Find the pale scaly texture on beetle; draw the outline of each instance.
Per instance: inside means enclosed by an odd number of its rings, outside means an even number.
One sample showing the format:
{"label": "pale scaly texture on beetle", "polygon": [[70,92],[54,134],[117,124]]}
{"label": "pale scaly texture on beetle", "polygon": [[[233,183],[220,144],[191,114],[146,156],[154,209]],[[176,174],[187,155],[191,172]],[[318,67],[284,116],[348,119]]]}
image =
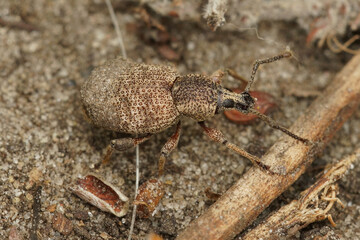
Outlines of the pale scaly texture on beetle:
{"label": "pale scaly texture on beetle", "polygon": [[178,120],[180,115],[173,101],[171,94],[171,88],[177,76],[176,70],[170,66],[138,64],[130,60],[119,58],[110,61],[99,67],[94,70],[89,78],[84,84],[81,90],[81,95],[86,113],[93,123],[98,126],[114,131],[140,135],[159,132],[164,130],[175,124]]}

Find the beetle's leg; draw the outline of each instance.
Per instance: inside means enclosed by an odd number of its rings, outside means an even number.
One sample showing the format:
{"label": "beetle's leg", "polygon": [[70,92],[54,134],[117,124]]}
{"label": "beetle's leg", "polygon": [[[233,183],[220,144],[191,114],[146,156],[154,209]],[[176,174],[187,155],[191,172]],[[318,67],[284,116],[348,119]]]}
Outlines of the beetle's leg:
{"label": "beetle's leg", "polygon": [[108,163],[109,162],[111,157],[114,150],[111,146],[112,145],[108,145],[106,151],[106,153],[101,162],[98,163],[96,168],[100,167],[100,165],[104,165]]}
{"label": "beetle's leg", "polygon": [[211,74],[210,77],[212,81],[218,84],[221,84],[221,81],[224,75],[225,74],[223,70],[220,69],[216,71]]}
{"label": "beetle's leg", "polygon": [[137,138],[125,138],[115,139],[111,140],[110,145],[113,149],[115,149],[119,151],[123,151],[131,148],[134,147],[139,144],[144,142],[150,138],[152,136],[150,135],[146,135],[148,136]]}
{"label": "beetle's leg", "polygon": [[203,129],[207,136],[212,140],[219,143],[223,144],[228,148],[243,156],[250,160],[253,164],[259,167],[272,173],[274,172],[270,171],[270,166],[263,164],[259,158],[251,154],[240,148],[234,144],[229,142],[228,141],[220,131],[214,128],[210,128],[205,125],[205,122],[199,122],[199,124]]}
{"label": "beetle's leg", "polygon": [[170,153],[177,147],[181,132],[181,122],[179,121],[177,125],[175,133],[172,135],[162,148],[161,150],[161,154],[160,156],[158,165],[159,169],[158,175],[160,176],[163,175],[165,162]]}
{"label": "beetle's leg", "polygon": [[101,164],[105,164],[109,162],[111,156],[114,150],[123,151],[131,148],[147,140],[152,136],[150,135],[147,136],[139,138],[125,138],[115,139],[111,140],[110,144],[107,148],[106,154],[105,155],[101,163]]}
{"label": "beetle's leg", "polygon": [[248,80],[237,73],[235,70],[231,69],[227,68],[229,69],[226,69],[226,72],[235,79],[240,81],[241,82],[240,89],[242,91],[243,91],[248,83]]}

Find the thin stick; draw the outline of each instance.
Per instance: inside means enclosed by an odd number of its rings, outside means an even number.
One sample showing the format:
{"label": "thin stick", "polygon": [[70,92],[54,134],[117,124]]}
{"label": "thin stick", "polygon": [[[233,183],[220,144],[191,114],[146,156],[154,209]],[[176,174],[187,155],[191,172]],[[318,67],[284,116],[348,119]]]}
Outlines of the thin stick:
{"label": "thin stick", "polygon": [[19,22],[15,22],[7,21],[3,19],[0,16],[0,25],[3,26],[8,26],[10,28],[20,29],[23,30],[30,32],[35,31],[40,31],[41,29],[37,26],[21,21]]}
{"label": "thin stick", "polygon": [[[127,56],[122,36],[117,19],[116,17],[111,3],[110,0],[105,0],[116,32],[119,44],[121,48],[123,58],[127,58]],[[134,198],[135,200],[138,192],[138,191],[140,175],[139,171],[140,167],[139,152],[139,143],[138,145],[137,143],[135,153],[136,151],[136,175],[135,190],[135,194]],[[130,229],[129,233],[128,240],[131,240],[134,228],[135,222],[136,217],[137,205],[134,204]]]}
{"label": "thin stick", "polygon": [[[135,200],[138,192],[139,184],[140,175],[139,170],[140,166],[139,157],[139,145],[136,145],[136,177],[135,190],[135,194],[134,198]],[[134,204],[133,210],[131,223],[130,230],[128,238],[128,240],[131,240],[134,228],[136,216],[137,206],[138,205]]]}
{"label": "thin stick", "polygon": [[317,154],[321,153],[327,143],[331,140],[335,133],[359,106],[360,100],[360,55],[356,55],[343,69],[328,86],[325,90],[293,125],[290,130],[316,143],[309,146],[284,135],[277,143],[273,145],[263,157],[261,162],[270,166],[276,172],[284,172],[284,175],[272,174],[267,174],[257,167],[253,167],[247,172],[215,203],[201,216],[195,220],[178,236],[176,240],[231,239],[243,230],[275,199],[298,179]]}
{"label": "thin stick", "polygon": [[125,58],[127,58],[127,56],[123,40],[122,36],[118,23],[117,19],[115,14],[111,3],[110,0],[105,0],[107,6],[113,23],[117,36],[119,42],[120,48],[121,46],[122,56]]}

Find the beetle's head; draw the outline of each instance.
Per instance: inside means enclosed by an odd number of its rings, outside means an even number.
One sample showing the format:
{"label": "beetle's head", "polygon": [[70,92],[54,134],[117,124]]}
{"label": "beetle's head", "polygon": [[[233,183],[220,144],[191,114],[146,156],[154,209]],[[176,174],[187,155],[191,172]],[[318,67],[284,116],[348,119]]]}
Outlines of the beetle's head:
{"label": "beetle's head", "polygon": [[255,102],[255,101],[253,97],[246,91],[240,93],[236,93],[228,90],[224,88],[219,88],[218,93],[217,112],[221,112],[225,110],[235,109],[243,113],[248,113],[250,109],[254,108]]}

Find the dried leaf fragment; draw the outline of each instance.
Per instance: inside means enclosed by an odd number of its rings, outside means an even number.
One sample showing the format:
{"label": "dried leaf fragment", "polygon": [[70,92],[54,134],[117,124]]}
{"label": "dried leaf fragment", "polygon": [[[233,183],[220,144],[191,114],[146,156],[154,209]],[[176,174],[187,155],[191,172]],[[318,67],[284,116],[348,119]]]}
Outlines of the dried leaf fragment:
{"label": "dried leaf fragment", "polygon": [[176,52],[169,46],[165,44],[158,46],[157,50],[161,55],[161,56],[170,61],[178,61],[180,59],[180,55]]}
{"label": "dried leaf fragment", "polygon": [[58,204],[53,204],[49,206],[45,209],[49,212],[52,213],[56,211],[57,205]]}
{"label": "dried leaf fragment", "polygon": [[118,217],[122,217],[127,213],[128,209],[128,198],[123,194],[115,187],[108,183],[102,180],[98,177],[94,175],[89,174],[83,178],[79,178],[75,184],[71,189],[75,194],[84,200],[97,207],[103,211],[109,212],[113,214]]}
{"label": "dried leaf fragment", "polygon": [[[249,91],[250,95],[254,98],[256,98],[255,107],[256,110],[263,114],[269,113],[270,112],[274,109],[275,109],[277,105],[275,100],[274,97],[269,94],[265,92],[257,91]],[[256,118],[257,120],[257,116],[253,114],[245,114],[240,112],[236,110],[231,110],[227,111],[224,111],[225,116],[231,121],[238,124],[248,124],[252,123]],[[238,93],[242,92],[238,89],[234,89],[233,91]]]}
{"label": "dried leaf fragment", "polygon": [[139,188],[138,193],[134,202],[135,205],[138,205],[137,210],[139,217],[146,218],[150,217],[159,203],[162,198],[164,194],[164,190],[163,183],[157,179],[149,179],[149,180],[142,184]]}
{"label": "dried leaf fragment", "polygon": [[62,213],[56,212],[52,219],[52,227],[59,232],[64,235],[68,235],[72,232],[73,228],[73,225],[71,221],[65,217]]}
{"label": "dried leaf fragment", "polygon": [[163,240],[163,238],[159,235],[155,233],[152,232],[150,233],[146,236],[146,240]]}
{"label": "dried leaf fragment", "polygon": [[204,192],[207,198],[213,201],[215,201],[221,197],[221,194],[216,193],[212,191],[210,187],[208,188],[206,188]]}

